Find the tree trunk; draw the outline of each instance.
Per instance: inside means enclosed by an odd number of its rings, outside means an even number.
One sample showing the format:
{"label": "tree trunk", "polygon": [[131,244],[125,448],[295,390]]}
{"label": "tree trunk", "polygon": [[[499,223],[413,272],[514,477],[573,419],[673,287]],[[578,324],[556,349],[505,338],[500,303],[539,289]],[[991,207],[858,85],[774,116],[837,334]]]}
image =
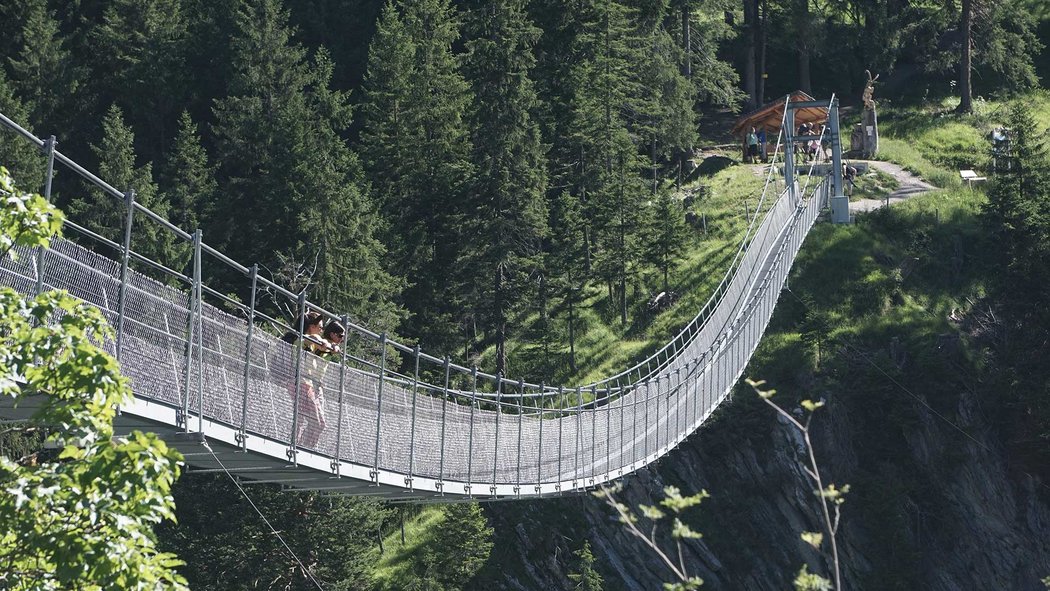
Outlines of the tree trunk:
{"label": "tree trunk", "polygon": [[506,340],[507,334],[507,325],[506,312],[504,309],[504,288],[503,265],[498,263],[496,270],[494,280],[494,302],[496,350],[495,370],[497,374],[506,375],[507,365]]}
{"label": "tree trunk", "polygon": [[809,0],[801,0],[799,3],[799,11],[798,15],[799,21],[802,25],[797,32],[798,40],[798,71],[799,89],[808,94],[812,94],[810,59],[811,45],[809,38],[810,32],[810,28]]}
{"label": "tree trunk", "polygon": [[684,57],[684,75],[687,79],[691,79],[692,75],[691,52],[691,42],[690,13],[691,9],[690,2],[687,1],[682,3],[681,15],[682,23],[682,30]]}
{"label": "tree trunk", "polygon": [[956,111],[962,113],[972,113],[972,30],[973,0],[962,0],[961,6],[960,27],[962,38],[961,57],[959,67],[959,79],[960,103]]}
{"label": "tree trunk", "polygon": [[756,78],[756,56],[754,38],[755,22],[756,18],[752,9],[756,0],[744,0],[744,22],[745,28],[748,34],[747,39],[747,46],[746,61],[744,71],[744,85],[745,91],[748,97],[748,107],[752,109],[758,106],[756,101],[757,97]]}
{"label": "tree trunk", "polygon": [[762,0],[760,4],[761,11],[759,21],[759,49],[758,68],[756,73],[757,99],[758,105],[765,104],[766,68],[767,44],[767,35],[768,3],[764,0]]}
{"label": "tree trunk", "polygon": [[569,360],[570,370],[574,373],[576,372],[575,347],[575,322],[574,313],[576,292],[574,287],[570,285],[569,292],[569,339],[570,355]]}

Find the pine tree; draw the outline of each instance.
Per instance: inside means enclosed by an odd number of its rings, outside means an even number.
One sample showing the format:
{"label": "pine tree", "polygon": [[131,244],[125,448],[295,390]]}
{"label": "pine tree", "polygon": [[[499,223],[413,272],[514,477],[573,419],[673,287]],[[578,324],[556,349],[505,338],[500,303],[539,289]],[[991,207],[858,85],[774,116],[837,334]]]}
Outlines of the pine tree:
{"label": "pine tree", "polygon": [[215,202],[217,187],[214,168],[209,164],[207,154],[201,145],[197,127],[187,111],[182,113],[174,143],[161,172],[161,183],[165,198],[171,209],[170,221],[185,230],[191,232],[203,225],[205,221],[210,219]]}
{"label": "pine tree", "polygon": [[94,92],[104,102],[115,102],[126,111],[133,126],[142,130],[145,139],[142,143],[144,155],[150,159],[159,158],[169,143],[169,131],[188,94],[190,75],[186,68],[187,16],[182,10],[182,0],[114,0],[105,6],[101,22],[89,33],[93,50],[94,66],[91,78]]}
{"label": "pine tree", "polygon": [[[115,188],[125,192],[134,190],[136,202],[165,218],[170,214],[168,205],[154,183],[151,163],[137,168],[134,147],[134,132],[124,121],[121,109],[113,104],[102,121],[102,140],[92,148],[99,162],[99,177]],[[127,209],[123,201],[90,185],[84,196],[75,197],[69,205],[70,218],[86,228],[104,237],[121,242],[126,221]],[[149,258],[171,265],[174,253],[175,236],[141,214],[133,218],[132,249]]]}
{"label": "pine tree", "polygon": [[493,531],[477,503],[453,503],[444,508],[444,521],[433,541],[430,550],[437,557],[438,573],[437,580],[448,589],[462,589],[487,561],[493,547]]}
{"label": "pine tree", "polygon": [[607,284],[611,303],[615,303],[623,324],[627,323],[627,287],[636,270],[639,253],[638,234],[644,187],[636,173],[642,166],[625,117],[637,110],[638,97],[646,90],[639,85],[636,68],[639,62],[627,7],[613,0],[597,2],[581,13],[583,23],[577,43],[584,58],[574,70],[575,85],[570,133],[578,153],[577,169],[574,174],[576,191],[585,205],[585,215],[590,223],[588,244],[593,250],[594,273]]}
{"label": "pine tree", "polygon": [[510,318],[527,300],[531,290],[530,281],[538,276],[542,243],[547,230],[547,214],[544,199],[546,176],[543,148],[538,127],[532,117],[538,101],[528,74],[535,62],[530,50],[540,32],[526,19],[523,0],[510,0],[477,7],[469,24],[472,38],[467,44],[466,70],[474,88],[473,141],[476,175],[474,183],[475,215],[464,223],[477,229],[470,233],[472,251],[464,266],[477,272],[475,283],[480,289],[479,308],[485,310],[485,325],[494,331],[496,348],[496,372],[507,375],[507,343]]}
{"label": "pine tree", "polygon": [[235,258],[274,267],[276,262],[275,252],[290,253],[302,242],[303,233],[296,223],[306,196],[299,193],[300,173],[317,174],[321,171],[300,170],[290,155],[302,152],[311,130],[308,124],[312,119],[306,95],[310,79],[304,48],[292,42],[292,32],[286,25],[287,15],[277,0],[255,0],[242,5],[237,17],[238,32],[232,42],[237,69],[229,81],[228,97],[217,101],[215,108],[215,133],[223,198],[216,213],[220,218],[237,222],[215,225],[220,241]]}
{"label": "pine tree", "polygon": [[566,320],[569,343],[569,365],[572,372],[576,372],[575,346],[578,317],[577,307],[580,301],[582,290],[588,278],[586,266],[586,225],[578,198],[565,191],[559,194],[552,207],[551,218],[551,229],[547,261],[552,291],[566,308]]}
{"label": "pine tree", "polygon": [[242,260],[257,261],[274,268],[281,255],[298,261],[317,261],[311,282],[318,287],[312,295],[335,310],[368,319],[376,329],[393,328],[399,313],[389,300],[397,286],[382,265],[384,250],[374,237],[379,223],[364,188],[359,162],[340,135],[350,125],[350,110],[347,93],[329,89],[333,65],[325,52],[319,53],[313,64],[307,62],[303,48],[292,42],[293,32],[287,25],[288,16],[277,0],[257,0],[244,7],[239,14],[239,35],[233,43],[239,67],[230,84],[230,96],[216,104],[216,129],[224,179],[223,200],[217,208],[217,218],[228,223],[215,225],[227,249]]}
{"label": "pine tree", "polygon": [[[5,128],[0,130],[0,166],[5,166],[18,185],[29,190],[42,192],[46,162],[31,144]],[[0,112],[31,130],[29,110],[15,94],[2,68],[0,68]]]}
{"label": "pine tree", "polygon": [[[459,38],[459,20],[449,0],[407,0],[400,16],[392,5],[385,10],[371,49],[369,75],[366,82],[365,125],[362,152],[368,154],[369,172],[383,201],[382,208],[390,222],[391,248],[395,264],[409,283],[401,298],[411,315],[404,332],[419,339],[426,329],[426,348],[437,353],[450,353],[461,341],[463,287],[455,270],[462,248],[463,220],[467,212],[466,198],[472,173],[470,140],[464,118],[470,104],[470,90],[460,71],[453,45]],[[406,46],[414,49],[410,62],[406,60]],[[396,126],[388,125],[396,115]]]}
{"label": "pine tree", "polygon": [[675,266],[685,247],[688,234],[684,217],[685,213],[681,203],[671,195],[669,191],[664,190],[659,193],[653,204],[653,214],[650,218],[648,234],[650,238],[646,252],[648,262],[656,267],[662,275],[662,288],[665,292],[669,290],[669,273]]}
{"label": "pine tree", "polygon": [[[371,43],[368,67],[363,86],[364,98],[361,107],[363,126],[361,138],[363,163],[368,173],[378,202],[398,232],[423,231],[423,225],[413,223],[411,209],[401,206],[407,203],[407,178],[414,160],[411,153],[419,140],[419,132],[416,128],[409,98],[414,80],[418,77],[415,65],[416,48],[393,1],[386,3],[377,25],[376,33]],[[406,253],[402,251],[409,244],[425,240],[422,236],[403,235],[394,245],[398,259],[405,259]]]}
{"label": "pine tree", "polygon": [[604,582],[601,576],[595,568],[596,560],[592,552],[589,540],[585,540],[583,547],[573,553],[579,560],[577,568],[574,572],[568,574],[568,578],[574,583],[573,591],[602,591],[604,588]]}
{"label": "pine tree", "polygon": [[1045,269],[1050,241],[1050,222],[1046,213],[1050,203],[1050,150],[1045,139],[1038,134],[1035,120],[1027,106],[1017,104],[1012,106],[1008,114],[1010,141],[1008,159],[1009,165],[993,177],[985,210],[994,227],[1002,235],[1011,276],[1023,284],[1022,293],[1032,289],[1045,289],[1046,281],[1050,279],[1050,272]]}
{"label": "pine tree", "polygon": [[23,46],[17,58],[11,59],[11,66],[19,94],[26,99],[31,109],[30,122],[35,126],[54,130],[65,129],[69,114],[62,111],[74,100],[79,86],[78,75],[66,43],[59,30],[59,24],[53,12],[47,10],[46,0],[30,0],[26,7],[26,15],[22,30]]}

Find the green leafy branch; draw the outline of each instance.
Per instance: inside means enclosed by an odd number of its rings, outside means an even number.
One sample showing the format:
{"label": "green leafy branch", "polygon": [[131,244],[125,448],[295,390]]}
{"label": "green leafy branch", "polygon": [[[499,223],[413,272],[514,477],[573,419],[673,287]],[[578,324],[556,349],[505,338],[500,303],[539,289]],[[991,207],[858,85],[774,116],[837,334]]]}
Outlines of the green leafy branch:
{"label": "green leafy branch", "polygon": [[[677,487],[669,486],[664,488],[665,498],[660,501],[659,506],[640,505],[640,509],[644,517],[652,522],[652,527],[648,534],[644,533],[639,526],[639,519],[628,506],[618,501],[615,496],[623,487],[619,484],[611,488],[603,485],[594,495],[604,500],[606,504],[616,511],[621,522],[627,527],[629,532],[653,550],[671,570],[677,579],[677,583],[666,583],[663,588],[667,591],[691,591],[699,588],[703,583],[702,579],[688,574],[682,551],[683,540],[702,538],[702,534],[692,529],[681,520],[682,513],[687,509],[698,505],[710,495],[704,490],[692,496],[683,496]],[[674,541],[677,555],[677,560],[671,558],[660,546],[656,539],[659,521],[671,517],[671,536]]]}
{"label": "green leafy branch", "polygon": [[[19,461],[0,455],[0,578],[0,588],[16,590],[87,589],[185,589],[185,581],[174,569],[181,563],[174,555],[158,551],[152,526],[175,517],[170,487],[178,476],[181,456],[153,434],[137,432],[115,438],[113,426],[117,405],[132,399],[129,381],[120,374],[117,362],[100,347],[112,334],[101,312],[62,292],[46,292],[29,301],[11,288],[0,288],[0,398],[12,398],[16,407],[31,395],[41,395],[42,403],[23,429],[49,432],[46,442],[62,450],[55,461]],[[19,192],[1,167],[0,248],[6,258],[15,246],[46,247],[62,221],[57,211],[41,197]]]}
{"label": "green leafy branch", "polygon": [[[814,412],[825,405],[823,401],[802,400],[800,404],[806,411],[806,418],[802,422],[770,399],[776,394],[776,389],[763,389],[766,382],[747,379],[747,384],[769,405],[801,433],[808,453],[808,465],[804,465],[803,469],[816,487],[813,492],[819,500],[826,533],[831,552],[831,564],[835,583],[810,572],[804,565],[795,581],[795,587],[800,591],[826,591],[831,589],[842,590],[841,581],[840,562],[836,537],[840,522],[840,508],[850,488],[848,484],[839,488],[833,483],[824,486],[810,435],[810,425]],[[820,550],[824,540],[824,534],[817,532],[803,532],[800,537],[815,549]]]}

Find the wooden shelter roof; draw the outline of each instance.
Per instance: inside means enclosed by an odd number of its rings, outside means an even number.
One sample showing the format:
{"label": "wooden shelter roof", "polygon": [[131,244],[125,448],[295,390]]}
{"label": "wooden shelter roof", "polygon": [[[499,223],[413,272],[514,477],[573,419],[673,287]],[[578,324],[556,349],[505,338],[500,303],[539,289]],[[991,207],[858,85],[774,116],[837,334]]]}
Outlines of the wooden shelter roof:
{"label": "wooden shelter roof", "polygon": [[[785,101],[790,95],[790,102],[797,102],[812,101],[816,99],[801,90],[797,90],[748,113],[744,114],[737,120],[732,129],[732,135],[744,136],[751,127],[776,132],[780,130],[784,112]],[[806,123],[823,123],[826,119],[829,110],[825,107],[796,108],[794,117],[796,126]]]}

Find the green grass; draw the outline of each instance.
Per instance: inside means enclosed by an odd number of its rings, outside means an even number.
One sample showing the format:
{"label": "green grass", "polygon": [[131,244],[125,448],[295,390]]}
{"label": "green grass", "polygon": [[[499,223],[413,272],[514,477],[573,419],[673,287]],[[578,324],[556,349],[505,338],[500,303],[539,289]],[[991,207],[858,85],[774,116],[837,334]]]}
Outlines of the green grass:
{"label": "green grass", "polygon": [[399,527],[384,538],[383,545],[385,552],[374,551],[375,569],[372,576],[376,591],[399,591],[405,588],[405,582],[415,579],[412,569],[421,563],[421,555],[429,539],[440,527],[445,518],[443,510],[440,506],[424,506],[418,515],[405,519],[405,545],[401,544],[401,535]]}

